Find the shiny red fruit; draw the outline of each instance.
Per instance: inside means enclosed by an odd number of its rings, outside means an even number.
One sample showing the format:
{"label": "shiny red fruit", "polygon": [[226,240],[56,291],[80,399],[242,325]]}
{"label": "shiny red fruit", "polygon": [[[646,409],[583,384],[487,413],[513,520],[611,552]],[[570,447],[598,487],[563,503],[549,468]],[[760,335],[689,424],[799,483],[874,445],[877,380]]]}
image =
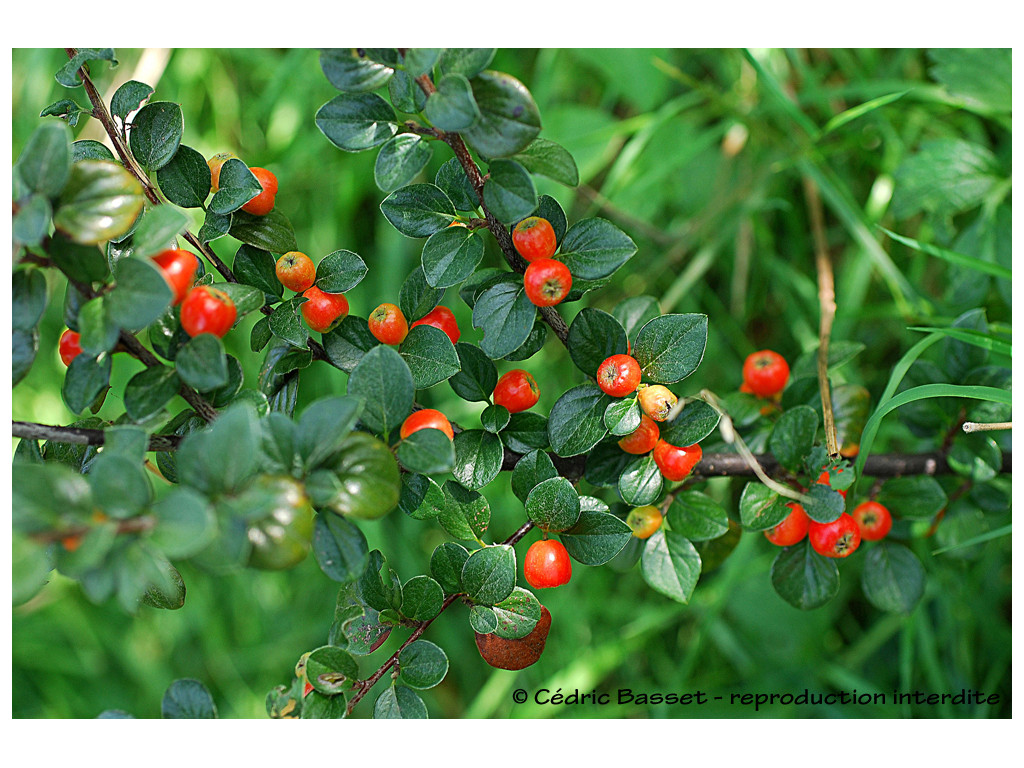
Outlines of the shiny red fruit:
{"label": "shiny red fruit", "polygon": [[403,313],[397,305],[390,303],[382,303],[371,312],[368,321],[368,326],[371,333],[377,340],[385,344],[394,345],[402,344],[409,332],[409,326]]}
{"label": "shiny red fruit", "polygon": [[284,287],[297,293],[302,293],[314,284],[316,277],[316,267],[312,260],[307,254],[296,251],[290,251],[281,256],[275,264],[275,272],[279,281]]}
{"label": "shiny red fruit", "polygon": [[237,317],[237,310],[231,298],[224,292],[210,286],[202,285],[191,289],[181,304],[181,326],[189,336],[193,337],[206,333],[222,338],[232,327]]}
{"label": "shiny red fruit", "polygon": [[539,388],[535,380],[527,371],[520,369],[514,369],[501,376],[498,380],[493,393],[493,400],[494,404],[503,406],[511,413],[521,412],[534,406],[539,401]]}
{"label": "shiny red fruit", "polygon": [[198,266],[197,256],[188,251],[180,249],[168,249],[153,257],[154,263],[158,266],[174,295],[173,305],[180,304],[193,284]]}
{"label": "shiny red fruit", "polygon": [[524,274],[524,283],[526,295],[535,306],[544,307],[558,305],[569,293],[572,286],[572,276],[568,267],[561,262],[554,259],[547,258],[536,260],[530,263]]}
{"label": "shiny red fruit", "polygon": [[274,208],[276,194],[278,190],[278,182],[276,176],[268,170],[258,167],[251,167],[250,170],[260,183],[262,187],[262,192],[242,206],[242,210],[257,216],[265,216]]}
{"label": "shiny red fruit", "polygon": [[871,541],[881,540],[890,532],[892,525],[892,517],[888,509],[880,503],[873,501],[866,501],[856,507],[852,512],[852,516],[858,526],[863,539]]}
{"label": "shiny red fruit", "polygon": [[518,252],[529,262],[544,258],[549,258],[555,253],[557,245],[555,232],[549,221],[540,217],[532,216],[520,221],[513,230],[512,235],[513,244]]}
{"label": "shiny red fruit", "polygon": [[687,477],[702,457],[702,450],[699,444],[683,447],[674,446],[660,439],[655,446],[653,456],[655,462],[664,477],[671,482],[679,482]]}
{"label": "shiny red fruit", "polygon": [[60,357],[65,366],[69,366],[74,358],[83,352],[80,345],[80,334],[67,328],[60,337],[58,347]]}
{"label": "shiny red fruit", "polygon": [[772,350],[762,350],[749,355],[746,359],[743,366],[743,378],[751,393],[762,398],[771,397],[779,393],[784,389],[789,377],[789,366],[782,356]]}
{"label": "shiny red fruit", "polygon": [[523,566],[525,579],[533,588],[548,588],[555,587],[565,584],[570,580],[572,571],[571,562],[567,551],[561,543],[555,540],[544,539],[534,542],[529,548],[524,558]]}
{"label": "shiny red fruit", "polygon": [[632,356],[621,354],[616,354],[605,359],[599,366],[596,373],[597,385],[606,393],[615,397],[620,397],[630,394],[636,390],[640,383],[641,377],[641,371],[639,363]]}
{"label": "shiny red fruit", "polygon": [[816,552],[824,556],[834,558],[844,558],[853,553],[859,546],[861,539],[860,529],[852,516],[844,512],[838,519],[829,523],[820,523],[810,520],[808,531],[809,540],[812,547]]}
{"label": "shiny red fruit", "polygon": [[413,322],[410,327],[415,327],[419,325],[430,325],[446,333],[449,337],[453,344],[457,343],[461,334],[453,312],[445,306],[437,306],[423,317]]}
{"label": "shiny red fruit", "polygon": [[301,306],[302,315],[310,329],[316,332],[323,333],[329,332],[349,314],[349,303],[343,293],[326,293],[314,285],[302,293],[303,297],[307,299]]}
{"label": "shiny red fruit", "polygon": [[653,450],[660,438],[660,430],[656,422],[649,418],[646,414],[642,414],[640,426],[633,432],[618,441],[619,447],[627,453],[635,455],[645,454]]}
{"label": "shiny red fruit", "polygon": [[771,529],[764,531],[766,538],[772,543],[778,546],[791,546],[802,540],[807,534],[810,520],[802,506],[794,501],[785,505],[792,510],[786,518]]}
{"label": "shiny red fruit", "polygon": [[403,440],[414,432],[424,429],[436,429],[445,433],[449,439],[454,439],[454,433],[450,422],[442,412],[434,409],[422,409],[412,413],[403,423],[400,429],[400,436]]}

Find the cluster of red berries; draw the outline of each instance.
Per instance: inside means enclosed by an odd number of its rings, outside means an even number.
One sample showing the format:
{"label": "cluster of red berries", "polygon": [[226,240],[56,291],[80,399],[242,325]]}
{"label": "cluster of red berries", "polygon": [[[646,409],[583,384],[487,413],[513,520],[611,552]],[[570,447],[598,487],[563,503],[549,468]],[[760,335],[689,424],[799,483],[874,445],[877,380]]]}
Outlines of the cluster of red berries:
{"label": "cluster of red berries", "polygon": [[513,245],[522,257],[529,263],[524,274],[524,286],[527,297],[537,307],[547,307],[557,305],[565,299],[572,287],[572,275],[569,269],[564,263],[553,258],[557,247],[557,239],[553,228],[549,221],[541,217],[533,216],[520,221],[514,228],[512,234]]}
{"label": "cluster of red berries", "polygon": [[[857,506],[852,513],[843,512],[837,520],[827,523],[819,523],[811,519],[800,503],[792,502],[786,505],[792,510],[784,520],[771,529],[764,532],[769,541],[779,546],[791,546],[800,542],[807,536],[813,549],[825,557],[844,558],[856,551],[862,540],[875,541],[883,539],[891,530],[892,518],[888,508],[875,501],[866,501]],[[816,481],[820,484],[829,485],[829,474],[826,470]],[[845,498],[847,492],[840,490],[840,494]]]}
{"label": "cluster of red berries", "polygon": [[315,285],[316,277],[316,266],[307,254],[297,251],[291,251],[281,256],[276,262],[275,273],[280,283],[286,288],[302,295],[306,300],[301,306],[301,312],[305,321],[311,330],[320,333],[327,333],[337,326],[349,313],[349,304],[343,293],[327,293]]}
{"label": "cluster of red berries", "polygon": [[[242,206],[243,211],[258,216],[265,216],[274,208],[276,195],[278,188],[278,181],[275,175],[269,170],[259,167],[251,167],[249,169],[259,182],[263,190],[255,197]],[[219,179],[222,166],[230,159],[238,159],[233,153],[223,152],[215,155],[209,159],[207,163],[211,174],[211,192],[217,192],[219,188]]]}
{"label": "cluster of red berries", "polygon": [[437,328],[446,334],[453,344],[457,343],[461,335],[454,313],[446,307],[438,306],[410,325],[399,307],[392,303],[382,303],[369,314],[368,326],[371,333],[378,341],[390,345],[398,345],[404,341],[411,327],[427,325]]}
{"label": "cluster of red berries", "polygon": [[677,396],[663,385],[641,385],[641,369],[637,360],[628,354],[617,354],[605,359],[598,368],[596,375],[598,386],[606,393],[614,397],[623,397],[636,392],[642,413],[640,424],[636,430],[618,441],[620,448],[629,454],[642,455],[652,451],[654,460],[663,476],[671,482],[679,482],[687,477],[702,457],[702,450],[698,444],[687,446],[675,446],[660,438],[658,423],[666,420],[677,403]]}

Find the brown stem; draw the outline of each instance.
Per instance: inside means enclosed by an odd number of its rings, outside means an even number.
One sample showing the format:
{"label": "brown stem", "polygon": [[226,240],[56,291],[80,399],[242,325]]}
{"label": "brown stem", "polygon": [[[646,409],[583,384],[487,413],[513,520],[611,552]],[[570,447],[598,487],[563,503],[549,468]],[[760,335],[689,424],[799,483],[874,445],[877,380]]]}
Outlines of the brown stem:
{"label": "brown stem", "polygon": [[[76,527],[57,530],[40,531],[29,534],[30,538],[40,543],[45,544],[63,540],[67,538],[83,536],[89,533],[91,529],[89,526],[76,526]],[[149,516],[142,516],[124,520],[118,523],[115,533],[121,535],[132,533],[141,533],[152,529],[156,523],[155,519]]]}
{"label": "brown stem", "polygon": [[[63,443],[96,446],[105,444],[105,432],[101,429],[91,429],[71,427],[53,426],[30,422],[12,421],[12,436],[26,439],[39,440],[48,440]],[[147,451],[164,452],[177,450],[183,437],[175,435],[150,435]]]}

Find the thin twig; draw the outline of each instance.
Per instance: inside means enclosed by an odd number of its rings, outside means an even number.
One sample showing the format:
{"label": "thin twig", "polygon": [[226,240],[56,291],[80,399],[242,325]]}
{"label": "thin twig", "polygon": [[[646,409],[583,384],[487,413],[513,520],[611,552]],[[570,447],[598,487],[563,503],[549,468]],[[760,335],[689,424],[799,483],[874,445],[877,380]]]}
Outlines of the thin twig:
{"label": "thin twig", "polygon": [[820,394],[822,403],[826,443],[830,457],[835,458],[839,456],[838,440],[828,378],[828,354],[829,342],[836,309],[833,268],[825,234],[823,208],[816,184],[808,177],[804,175],[803,180],[815,246],[815,258],[817,274],[820,311],[819,340],[817,367]]}
{"label": "thin twig", "polygon": [[1012,421],[1008,422],[985,423],[971,422],[964,422],[962,429],[966,433],[989,431],[995,431],[1008,430],[1012,429]]}
{"label": "thin twig", "polygon": [[[105,442],[106,436],[104,430],[46,425],[32,422],[12,421],[12,436],[27,439],[93,446],[102,446]],[[176,435],[150,435],[147,451],[164,452],[177,450],[183,438]]]}

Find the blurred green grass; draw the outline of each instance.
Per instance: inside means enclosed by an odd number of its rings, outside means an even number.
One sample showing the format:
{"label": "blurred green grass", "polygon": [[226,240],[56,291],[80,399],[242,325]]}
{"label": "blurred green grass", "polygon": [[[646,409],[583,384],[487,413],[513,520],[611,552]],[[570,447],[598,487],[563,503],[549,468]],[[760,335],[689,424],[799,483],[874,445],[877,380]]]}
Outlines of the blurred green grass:
{"label": "blurred green grass", "polygon": [[[835,377],[880,392],[894,362],[917,339],[903,329],[950,319],[971,306],[986,306],[990,321],[1010,322],[1009,296],[990,281],[964,297],[960,272],[880,238],[874,223],[914,237],[981,250],[998,225],[969,210],[948,215],[926,210],[895,220],[892,193],[902,165],[928,139],[966,137],[984,144],[1009,168],[1009,124],[966,109],[935,84],[928,55],[920,50],[754,51],[753,63],[738,50],[499,50],[492,66],[521,78],[539,103],[546,137],[564,144],[577,158],[584,186],[573,191],[539,178],[538,191],[556,196],[572,220],[597,215],[614,220],[636,240],[640,250],[626,269],[584,303],[608,310],[624,297],[648,293],[662,299],[663,312],[705,312],[711,317],[707,354],[698,373],[674,389],[687,395],[705,387],[723,393],[736,389],[744,357],[767,346],[792,359],[817,344],[818,310],[810,224],[801,181],[804,173],[820,181],[836,271],[838,311],[833,338],[862,341],[867,350]],[[454,607],[431,626],[427,638],[444,647],[453,663],[446,681],[424,695],[433,716],[640,717],[934,717],[1007,717],[1010,713],[1009,537],[957,554],[930,556],[931,540],[915,543],[930,576],[927,597],[909,618],[881,614],[862,598],[857,559],[843,565],[840,597],[818,612],[801,613],[779,599],[769,584],[770,546],[750,534],[721,569],[702,577],[691,605],[682,607],[650,591],[637,572],[578,566],[571,586],[540,595],[555,619],[542,661],[518,674],[492,670],[478,658],[464,608]],[[90,605],[73,583],[59,579],[12,615],[13,710],[16,717],[91,717],[109,707],[157,717],[161,693],[174,678],[195,676],[210,687],[224,717],[261,717],[266,691],[290,680],[298,654],[325,643],[337,591],[310,559],[292,572],[213,576],[182,566],[189,596],[184,610],[125,616],[113,605]],[[278,205],[293,222],[300,248],[316,259],[342,246],[363,255],[371,272],[349,296],[353,314],[364,316],[380,301],[395,301],[401,277],[418,263],[420,243],[399,235],[382,217],[373,176],[374,153],[348,154],[334,149],[315,128],[313,114],[336,93],[320,74],[316,50],[173,50],[153,97],[183,104],[186,143],[207,155],[226,150],[273,171],[280,181]],[[1004,693],[999,707],[773,708],[756,712],[734,706],[513,706],[511,690],[546,688],[605,691],[746,693],[838,689],[956,692],[964,688]],[[61,364],[55,350],[64,288],[54,279],[35,366],[13,393],[13,418],[57,424],[72,421],[60,398]],[[52,77],[65,60],[62,50],[13,50],[13,154],[16,158],[47,104],[70,95]],[[371,545],[382,549],[404,580],[422,571],[444,534],[435,526],[393,516],[366,526]],[[540,413],[580,378],[552,339],[528,365],[541,387]],[[518,527],[523,514],[505,476],[486,490],[493,511],[492,538],[499,541]],[[325,365],[304,371],[299,405],[344,389],[346,375]],[[868,99],[904,91],[908,94],[816,139],[805,131]],[[472,425],[480,409],[441,385],[425,392],[424,404],[445,410],[455,421]],[[923,450],[935,447],[890,420],[875,450]],[[124,49],[117,69],[93,67],[100,91],[133,72],[144,51]],[[225,344],[244,363],[247,383],[254,382],[259,361],[247,349],[251,317]],[[140,364],[118,355],[105,415],[117,414],[122,388]],[[733,508],[740,484],[717,479],[706,490]],[[479,339],[466,306],[449,292],[465,340]],[[424,177],[429,179],[449,155],[438,146]],[[214,248],[229,264],[235,249],[223,238]],[[95,121],[82,120],[75,135],[95,137]],[[973,244],[956,237],[976,224]],[[396,636],[374,659],[398,648]],[[581,305],[560,308],[570,321]],[[500,264],[491,247],[484,266]]]}

